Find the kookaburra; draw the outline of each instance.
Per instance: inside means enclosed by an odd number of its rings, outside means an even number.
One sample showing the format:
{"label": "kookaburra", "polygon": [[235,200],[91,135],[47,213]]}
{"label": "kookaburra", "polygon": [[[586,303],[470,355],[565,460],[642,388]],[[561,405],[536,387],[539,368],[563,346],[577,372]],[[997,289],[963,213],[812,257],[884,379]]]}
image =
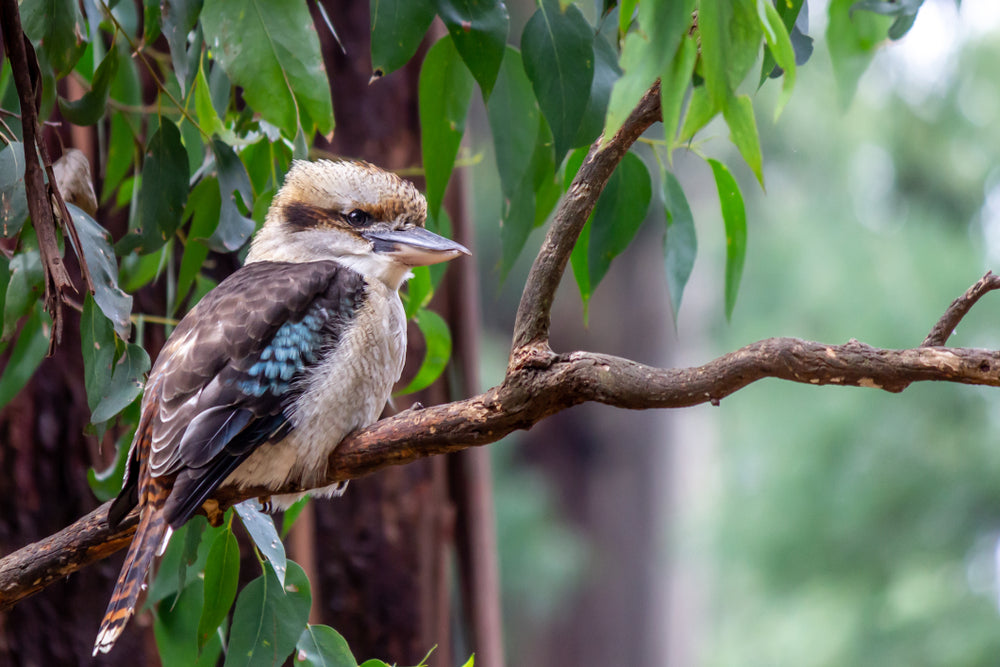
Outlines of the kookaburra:
{"label": "kookaburra", "polygon": [[[163,550],[173,530],[185,523],[220,486],[281,488],[288,481],[309,489],[324,483],[328,457],[346,435],[377,420],[402,372],[406,343],[406,321],[398,290],[414,267],[442,262],[469,252],[464,246],[425,230],[426,200],[410,182],[363,162],[296,161],[289,172],[253,242],[245,265],[212,290],[182,319],[162,349],[146,383],[139,423],[131,446],[124,486],[109,511],[108,522],[113,528],[138,504],[141,518],[95,642],[94,653],[109,651],[130,618],[154,556]],[[338,486],[329,486],[310,493],[330,495]],[[280,506],[297,498],[279,497],[273,498]]]}

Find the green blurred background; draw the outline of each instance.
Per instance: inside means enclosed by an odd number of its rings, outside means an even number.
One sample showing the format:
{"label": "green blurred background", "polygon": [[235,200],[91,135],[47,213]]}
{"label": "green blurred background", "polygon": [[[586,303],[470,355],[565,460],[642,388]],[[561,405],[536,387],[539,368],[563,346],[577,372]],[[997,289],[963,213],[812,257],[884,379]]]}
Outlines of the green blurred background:
{"label": "green blurred background", "polygon": [[[898,396],[868,389],[823,387],[764,380],[725,399],[721,407],[628,414],[594,405],[576,408],[492,448],[497,472],[498,510],[509,664],[521,665],[1000,665],[997,571],[1000,560],[1000,416],[996,391],[943,384],[914,386]],[[637,241],[614,265],[594,296],[586,329],[572,277],[567,275],[554,312],[553,346],[559,351],[581,348],[615,353],[658,365],[696,365],[760,338],[788,335],[838,344],[854,338],[878,347],[917,347],[946,306],[1000,259],[1000,5],[993,0],[927,1],[912,32],[900,43],[883,45],[846,110],[838,100],[823,39],[825,7],[810,1],[810,34],[818,38],[812,60],[799,70],[796,92],[776,125],[771,119],[778,88],[772,83],[754,96],[764,146],[766,196],[747,169],[735,170],[747,201],[749,238],[745,273],[732,322],[724,322],[722,300],[724,237],[714,184],[703,160],[678,152],[674,165],[694,209],[700,251],[676,326],[672,323],[662,264],[663,212],[655,203]],[[499,204],[492,155],[467,171],[468,201],[475,202],[488,336],[484,383],[501,378],[516,299],[542,234],[536,232],[517,267],[502,284],[497,269]],[[1000,348],[999,298],[992,294],[963,321],[950,345]],[[721,127],[708,127],[697,150],[741,165]]]}

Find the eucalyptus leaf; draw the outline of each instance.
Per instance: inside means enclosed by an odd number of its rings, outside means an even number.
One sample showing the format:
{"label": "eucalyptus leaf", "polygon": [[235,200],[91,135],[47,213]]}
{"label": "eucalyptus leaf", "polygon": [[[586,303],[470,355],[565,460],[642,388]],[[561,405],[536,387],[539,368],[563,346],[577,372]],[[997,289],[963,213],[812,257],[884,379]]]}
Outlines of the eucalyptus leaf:
{"label": "eucalyptus leaf", "polygon": [[82,247],[82,253],[90,271],[94,287],[94,299],[105,316],[111,321],[118,336],[123,340],[129,339],[131,327],[130,317],[133,300],[118,284],[118,266],[112,246],[109,232],[101,226],[83,210],[72,204],[67,204]]}
{"label": "eucalyptus leaf", "polygon": [[242,87],[244,98],[249,106],[270,122],[281,128],[286,138],[294,137],[299,126],[310,136],[315,130],[327,135],[333,128],[331,93],[317,35],[306,3],[277,0],[206,0],[201,13],[201,22],[206,42],[213,55],[235,85]]}
{"label": "eucalyptus leaf", "polygon": [[463,62],[450,37],[444,37],[433,45],[424,59],[419,78],[419,111],[421,130],[421,139],[429,215],[436,216],[440,208],[463,134],[473,87],[473,77]]}
{"label": "eucalyptus leaf", "polygon": [[588,261],[591,288],[595,289],[606,274],[612,261],[628,247],[645,218],[652,195],[651,179],[644,163],[633,152],[627,152],[613,174],[595,206],[591,218],[591,229],[589,238]]}
{"label": "eucalyptus leaf", "polygon": [[25,170],[25,163],[23,143],[19,142],[14,142],[0,149],[0,237],[11,238],[19,233],[28,215],[24,176]]}
{"label": "eucalyptus leaf", "polygon": [[663,244],[664,261],[674,320],[676,324],[684,290],[692,272],[697,250],[697,239],[693,216],[682,187],[674,174],[666,170],[661,170],[661,181],[660,196],[666,212],[666,231]]}
{"label": "eucalyptus leaf", "polygon": [[579,102],[588,99],[594,74],[593,32],[578,8],[574,4],[561,9],[559,0],[542,0],[538,9],[529,20],[522,34],[521,44],[524,67],[554,138],[557,162],[571,148],[587,107]]}
{"label": "eucalyptus leaf", "polygon": [[446,26],[458,52],[480,86],[484,99],[489,99],[504,56],[509,25],[509,15],[503,0],[437,0],[437,12]]}
{"label": "eucalyptus leaf", "polygon": [[[167,41],[175,74],[181,89],[181,94],[185,96],[189,80],[189,76],[195,72],[192,64],[193,56],[188,49],[188,36],[193,31],[202,8],[203,0],[160,0],[160,28]],[[200,48],[196,53],[200,55]]]}
{"label": "eucalyptus leaf", "polygon": [[114,365],[111,381],[96,407],[92,411],[91,422],[97,424],[106,421],[121,411],[141,393],[144,385],[144,378],[150,367],[150,359],[148,353],[140,346],[134,343],[130,343],[126,345],[125,351]]}
{"label": "eucalyptus leaf", "polygon": [[144,255],[158,250],[171,238],[180,224],[183,211],[188,194],[189,168],[187,154],[181,142],[179,130],[174,123],[164,118],[148,143],[138,199],[138,216],[127,235],[118,242],[115,249],[120,255],[135,250]]}
{"label": "eucalyptus leaf", "polygon": [[235,194],[239,194],[248,209],[252,204],[252,188],[245,166],[229,145],[218,139],[213,139],[212,146],[217,171],[221,205],[219,222],[212,234],[207,240],[208,247],[218,252],[233,252],[245,244],[254,230],[255,224],[253,220],[243,215],[235,200]]}
{"label": "eucalyptus leaf", "polygon": [[281,664],[293,651],[306,626],[311,603],[308,579],[300,566],[290,561],[284,585],[279,581],[270,565],[265,565],[265,571],[261,576],[247,584],[239,596],[234,610],[225,667],[270,667]]}
{"label": "eucalyptus leaf", "polygon": [[726,237],[725,296],[725,312],[728,321],[731,317],[735,304],[742,275],[746,251],[747,233],[745,208],[739,186],[725,165],[715,159],[708,159],[718,190]]}
{"label": "eucalyptus leaf", "polygon": [[60,97],[58,103],[62,115],[72,124],[83,126],[93,125],[100,121],[104,116],[110,91],[111,83],[117,73],[119,62],[116,42],[112,42],[112,46],[96,70],[91,83],[91,89],[84,94],[80,99],[73,101],[67,101]]}
{"label": "eucalyptus leaf", "polygon": [[487,103],[487,114],[495,146],[495,155],[503,194],[508,201],[514,196],[530,167],[530,163],[538,135],[538,121],[540,114],[530,81],[525,73],[520,52],[513,47],[508,46],[491,96]]}
{"label": "eucalyptus leaf", "polygon": [[39,301],[44,289],[44,275],[39,252],[34,249],[26,249],[16,254],[9,263],[9,275],[4,304],[3,329],[3,341],[11,340],[16,331],[17,322]]}
{"label": "eucalyptus leaf", "polygon": [[28,382],[45,357],[49,347],[48,331],[52,322],[39,301],[35,306],[20,332],[5,366],[0,374],[0,409],[7,405]]}
{"label": "eucalyptus leaf", "polygon": [[309,624],[303,631],[296,645],[294,665],[305,667],[357,667],[357,663],[345,639],[333,628],[325,625],[317,625]]}
{"label": "eucalyptus leaf", "polygon": [[421,309],[417,314],[416,321],[425,341],[425,355],[417,374],[405,388],[399,391],[396,395],[403,395],[416,392],[432,384],[442,373],[450,358],[452,346],[451,335],[447,324],[441,316],[434,312],[426,309]]}
{"label": "eucalyptus leaf", "polygon": [[776,105],[774,116],[776,121],[790,97],[794,86],[796,75],[796,55],[786,26],[775,7],[767,0],[757,0],[759,16],[764,33],[768,51],[783,71],[783,79],[782,92]]}
{"label": "eucalyptus leaf", "polygon": [[116,350],[114,328],[106,316],[101,312],[92,296],[88,294],[85,298],[80,324],[81,346],[84,368],[85,387],[89,406],[91,410],[95,409],[107,392],[111,382]]}
{"label": "eucalyptus leaf", "polygon": [[841,104],[845,109],[852,100],[859,80],[871,61],[878,46],[885,38],[894,18],[867,12],[853,12],[855,0],[831,0],[828,11],[829,21],[827,27],[826,37]]}
{"label": "eucalyptus leaf", "polygon": [[238,542],[231,530],[226,529],[221,531],[213,540],[206,563],[204,573],[204,600],[197,628],[197,641],[200,648],[216,635],[216,631],[226,618],[236,597],[240,566],[240,552]]}
{"label": "eucalyptus leaf", "polygon": [[[86,49],[85,39],[86,29],[77,0],[33,0],[22,3],[19,9],[24,33],[36,44],[40,46],[42,52],[58,78],[69,74]],[[40,118],[45,118],[49,114],[42,114]]]}
{"label": "eucalyptus leaf", "polygon": [[249,535],[260,552],[269,562],[275,575],[278,579],[279,584],[284,585],[288,563],[283,543],[275,527],[272,517],[259,510],[256,501],[248,500],[236,505],[235,509]]}
{"label": "eucalyptus leaf", "polygon": [[723,115],[730,129],[730,138],[737,147],[744,159],[755,175],[762,188],[764,187],[763,176],[763,160],[759,136],[754,115],[752,102],[748,95],[727,97],[723,104]]}
{"label": "eucalyptus leaf", "polygon": [[432,0],[371,0],[370,5],[371,43],[371,60],[373,71],[373,78],[381,77],[394,71],[408,62],[414,55],[435,16],[437,3]]}
{"label": "eucalyptus leaf", "polygon": [[153,628],[160,660],[163,667],[211,667],[217,664],[222,652],[221,639],[215,634],[203,651],[196,641],[196,636],[204,592],[204,582],[195,578],[190,584],[159,605],[154,614]]}

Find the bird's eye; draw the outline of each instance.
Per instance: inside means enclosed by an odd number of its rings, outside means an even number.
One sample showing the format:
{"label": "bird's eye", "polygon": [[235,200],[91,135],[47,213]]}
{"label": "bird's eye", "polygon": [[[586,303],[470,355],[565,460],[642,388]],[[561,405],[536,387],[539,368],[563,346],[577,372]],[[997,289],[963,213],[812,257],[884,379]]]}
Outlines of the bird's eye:
{"label": "bird's eye", "polygon": [[371,215],[366,211],[359,209],[353,209],[347,216],[348,222],[353,226],[361,226],[366,224],[371,221]]}

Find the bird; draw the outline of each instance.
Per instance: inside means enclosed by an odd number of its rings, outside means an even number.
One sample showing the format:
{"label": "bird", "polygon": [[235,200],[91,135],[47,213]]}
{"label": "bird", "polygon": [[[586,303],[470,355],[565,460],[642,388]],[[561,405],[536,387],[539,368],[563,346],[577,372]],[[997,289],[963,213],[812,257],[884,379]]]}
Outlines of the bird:
{"label": "bird", "polygon": [[[189,520],[220,486],[286,488],[290,481],[314,495],[331,496],[343,491],[343,484],[324,485],[328,457],[346,435],[377,420],[402,372],[406,346],[406,319],[398,291],[415,267],[444,262],[470,252],[462,245],[425,229],[427,201],[413,184],[393,173],[363,161],[294,161],[266,214],[265,223],[254,236],[244,265],[202,298],[178,324],[165,343],[147,378],[137,428],[129,451],[123,487],[108,511],[108,524],[115,529],[136,505],[140,509],[139,523],[95,640],[94,653],[110,651],[133,613],[154,557],[163,553],[173,531]],[[271,497],[271,507],[286,507],[303,494],[281,494]]]}

